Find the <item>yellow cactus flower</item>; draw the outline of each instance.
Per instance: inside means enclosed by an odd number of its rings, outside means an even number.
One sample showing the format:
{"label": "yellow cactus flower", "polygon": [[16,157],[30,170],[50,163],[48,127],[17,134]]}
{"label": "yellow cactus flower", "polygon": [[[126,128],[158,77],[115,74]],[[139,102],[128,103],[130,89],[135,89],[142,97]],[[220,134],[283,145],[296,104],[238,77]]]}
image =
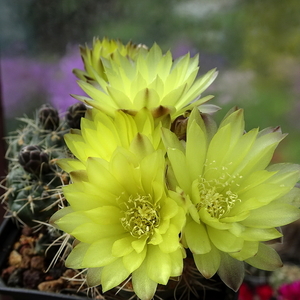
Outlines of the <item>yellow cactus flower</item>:
{"label": "yellow cactus flower", "polygon": [[178,58],[174,62],[170,51],[163,55],[161,50],[158,45],[154,44],[148,51],[141,51],[137,50],[134,54],[134,59],[124,55],[119,47],[114,51],[113,58],[103,56],[101,59],[101,65],[104,71],[98,70],[93,71],[95,81],[91,82],[84,80],[78,80],[80,86],[90,98],[83,96],[73,96],[76,98],[95,108],[100,110],[113,117],[116,110],[122,110],[134,115],[141,109],[146,108],[150,110],[154,117],[159,117],[170,113],[172,120],[181,115],[186,111],[203,104],[212,98],[212,96],[208,96],[200,98],[201,93],[213,82],[217,75],[215,70],[210,71],[200,78],[196,79],[198,71],[198,56],[191,58],[189,54]]}
{"label": "yellow cactus flower", "polygon": [[85,71],[77,69],[74,69],[74,74],[80,79],[84,81],[96,82],[96,78],[95,73],[102,78],[107,81],[107,77],[105,73],[105,69],[103,65],[102,58],[114,59],[114,53],[118,51],[121,56],[127,57],[131,59],[134,59],[138,51],[147,51],[147,47],[140,44],[136,45],[130,42],[125,45],[119,40],[111,40],[107,38],[103,38],[101,41],[99,38],[94,38],[93,43],[93,47],[90,49],[87,45],[84,47],[80,47],[80,51],[81,55],[84,65]]}
{"label": "yellow cactus flower", "polygon": [[284,137],[279,128],[262,130],[254,129],[245,133],[244,125],[243,110],[239,109],[228,114],[218,127],[205,125],[198,111],[193,110],[188,123],[185,147],[173,133],[165,129],[163,134],[165,143],[168,148],[167,153],[172,168],[169,174],[170,195],[184,195],[185,203],[188,213],[186,225],[183,229],[183,245],[192,252],[197,267],[204,277],[210,278],[217,272],[221,279],[232,289],[237,290],[242,282],[244,274],[244,261],[258,268],[266,270],[273,270],[282,264],[277,252],[264,242],[279,238],[282,234],[275,228],[294,221],[300,217],[299,209],[293,205],[296,198],[299,203],[300,196],[299,189],[294,187],[299,178],[300,166],[289,164],[276,164],[268,166],[278,144]]}
{"label": "yellow cactus flower", "polygon": [[65,171],[70,172],[76,170],[84,169],[87,161],[88,157],[99,157],[109,161],[116,148],[121,147],[129,150],[139,158],[151,153],[158,149],[165,149],[161,137],[161,126],[170,127],[170,118],[167,116],[157,121],[147,109],[140,110],[135,116],[129,115],[121,111],[116,111],[113,118],[98,110],[93,109],[89,109],[86,114],[85,118],[81,118],[81,130],[73,130],[64,136],[66,143],[68,147],[77,159],[61,159],[58,163]]}
{"label": "yellow cactus flower", "polygon": [[98,157],[88,158],[85,169],[71,172],[73,183],[63,188],[63,192],[70,205],[60,210],[52,216],[51,222],[59,228],[75,237],[79,241],[66,260],[66,266],[77,269],[87,268],[87,282],[90,286],[101,285],[104,292],[117,286],[127,279],[131,278],[134,291],[141,300],[150,300],[154,295],[158,284],[166,285],[171,276],[180,276],[182,272],[185,253],[180,241],[179,235],[185,221],[185,210],[166,194],[165,181],[165,164],[164,151],[159,149],[141,159],[126,149],[119,147],[113,154],[109,162]]}

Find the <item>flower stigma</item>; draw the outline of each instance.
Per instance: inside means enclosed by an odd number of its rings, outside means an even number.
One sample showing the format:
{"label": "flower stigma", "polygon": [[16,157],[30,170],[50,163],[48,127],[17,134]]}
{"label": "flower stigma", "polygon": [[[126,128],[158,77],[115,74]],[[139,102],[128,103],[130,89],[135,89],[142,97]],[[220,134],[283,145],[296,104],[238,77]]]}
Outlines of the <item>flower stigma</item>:
{"label": "flower stigma", "polygon": [[149,195],[145,196],[137,195],[134,197],[131,195],[127,202],[123,204],[125,204],[126,208],[124,211],[124,217],[121,218],[121,222],[125,230],[129,232],[133,237],[140,238],[144,236],[149,236],[153,234],[154,228],[158,228],[160,221],[158,210],[159,206],[155,205],[150,202],[151,196]]}

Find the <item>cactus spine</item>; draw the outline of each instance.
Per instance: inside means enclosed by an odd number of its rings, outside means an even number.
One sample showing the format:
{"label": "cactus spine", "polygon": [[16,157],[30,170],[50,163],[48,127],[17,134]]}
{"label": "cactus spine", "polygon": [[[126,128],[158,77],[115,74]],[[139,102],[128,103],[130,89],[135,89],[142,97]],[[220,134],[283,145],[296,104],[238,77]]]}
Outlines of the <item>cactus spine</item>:
{"label": "cactus spine", "polygon": [[69,180],[68,174],[61,170],[56,163],[58,159],[67,157],[70,155],[64,141],[64,134],[69,132],[70,128],[78,128],[80,123],[80,119],[84,114],[86,109],[83,104],[76,104],[70,107],[64,118],[60,118],[58,112],[54,108],[49,105],[43,105],[38,111],[33,119],[25,118],[19,119],[26,125],[7,138],[8,146],[6,157],[9,162],[9,171],[6,177],[6,192],[2,197],[6,205],[8,217],[12,217],[22,224],[32,227],[38,224],[36,221],[46,222],[49,218],[57,209],[59,204],[63,199],[60,186],[68,184]]}

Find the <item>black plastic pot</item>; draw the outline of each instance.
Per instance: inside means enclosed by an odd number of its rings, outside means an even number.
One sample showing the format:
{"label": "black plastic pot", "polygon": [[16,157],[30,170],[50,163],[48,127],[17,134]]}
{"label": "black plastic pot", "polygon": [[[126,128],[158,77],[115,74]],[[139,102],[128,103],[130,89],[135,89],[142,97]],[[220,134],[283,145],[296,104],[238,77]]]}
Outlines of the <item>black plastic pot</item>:
{"label": "black plastic pot", "polygon": [[[7,295],[11,296],[15,300],[87,300],[88,298],[82,296],[57,293],[43,292],[36,290],[32,290],[23,288],[19,288],[11,287],[7,286],[0,277],[0,295]],[[5,219],[0,227],[0,270],[4,269],[6,266],[8,256],[11,250],[13,245],[17,239],[20,234],[20,231],[11,219]]]}

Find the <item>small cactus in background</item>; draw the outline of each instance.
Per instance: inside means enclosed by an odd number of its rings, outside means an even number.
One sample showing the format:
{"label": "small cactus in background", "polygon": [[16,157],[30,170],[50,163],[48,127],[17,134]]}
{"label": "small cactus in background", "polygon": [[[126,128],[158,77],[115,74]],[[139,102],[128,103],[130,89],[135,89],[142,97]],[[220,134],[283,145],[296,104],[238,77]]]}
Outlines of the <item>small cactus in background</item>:
{"label": "small cactus in background", "polygon": [[86,107],[83,103],[79,102],[69,107],[66,113],[65,118],[67,124],[70,128],[79,129],[80,127],[80,121],[82,117],[84,117],[86,111]]}
{"label": "small cactus in background", "polygon": [[6,156],[9,161],[9,171],[6,177],[6,184],[7,190],[2,199],[6,203],[7,215],[14,218],[23,225],[34,226],[39,224],[35,221],[47,222],[49,218],[57,209],[59,204],[63,199],[60,187],[69,183],[69,176],[56,165],[57,159],[68,157],[69,154],[63,138],[65,133],[69,132],[70,128],[80,128],[80,120],[84,115],[86,109],[83,104],[76,104],[69,109],[64,118],[60,118],[56,109],[46,104],[39,109],[34,119],[25,118],[19,119],[26,124],[22,129],[18,130],[15,135],[12,135],[7,138],[8,144],[8,150]]}

